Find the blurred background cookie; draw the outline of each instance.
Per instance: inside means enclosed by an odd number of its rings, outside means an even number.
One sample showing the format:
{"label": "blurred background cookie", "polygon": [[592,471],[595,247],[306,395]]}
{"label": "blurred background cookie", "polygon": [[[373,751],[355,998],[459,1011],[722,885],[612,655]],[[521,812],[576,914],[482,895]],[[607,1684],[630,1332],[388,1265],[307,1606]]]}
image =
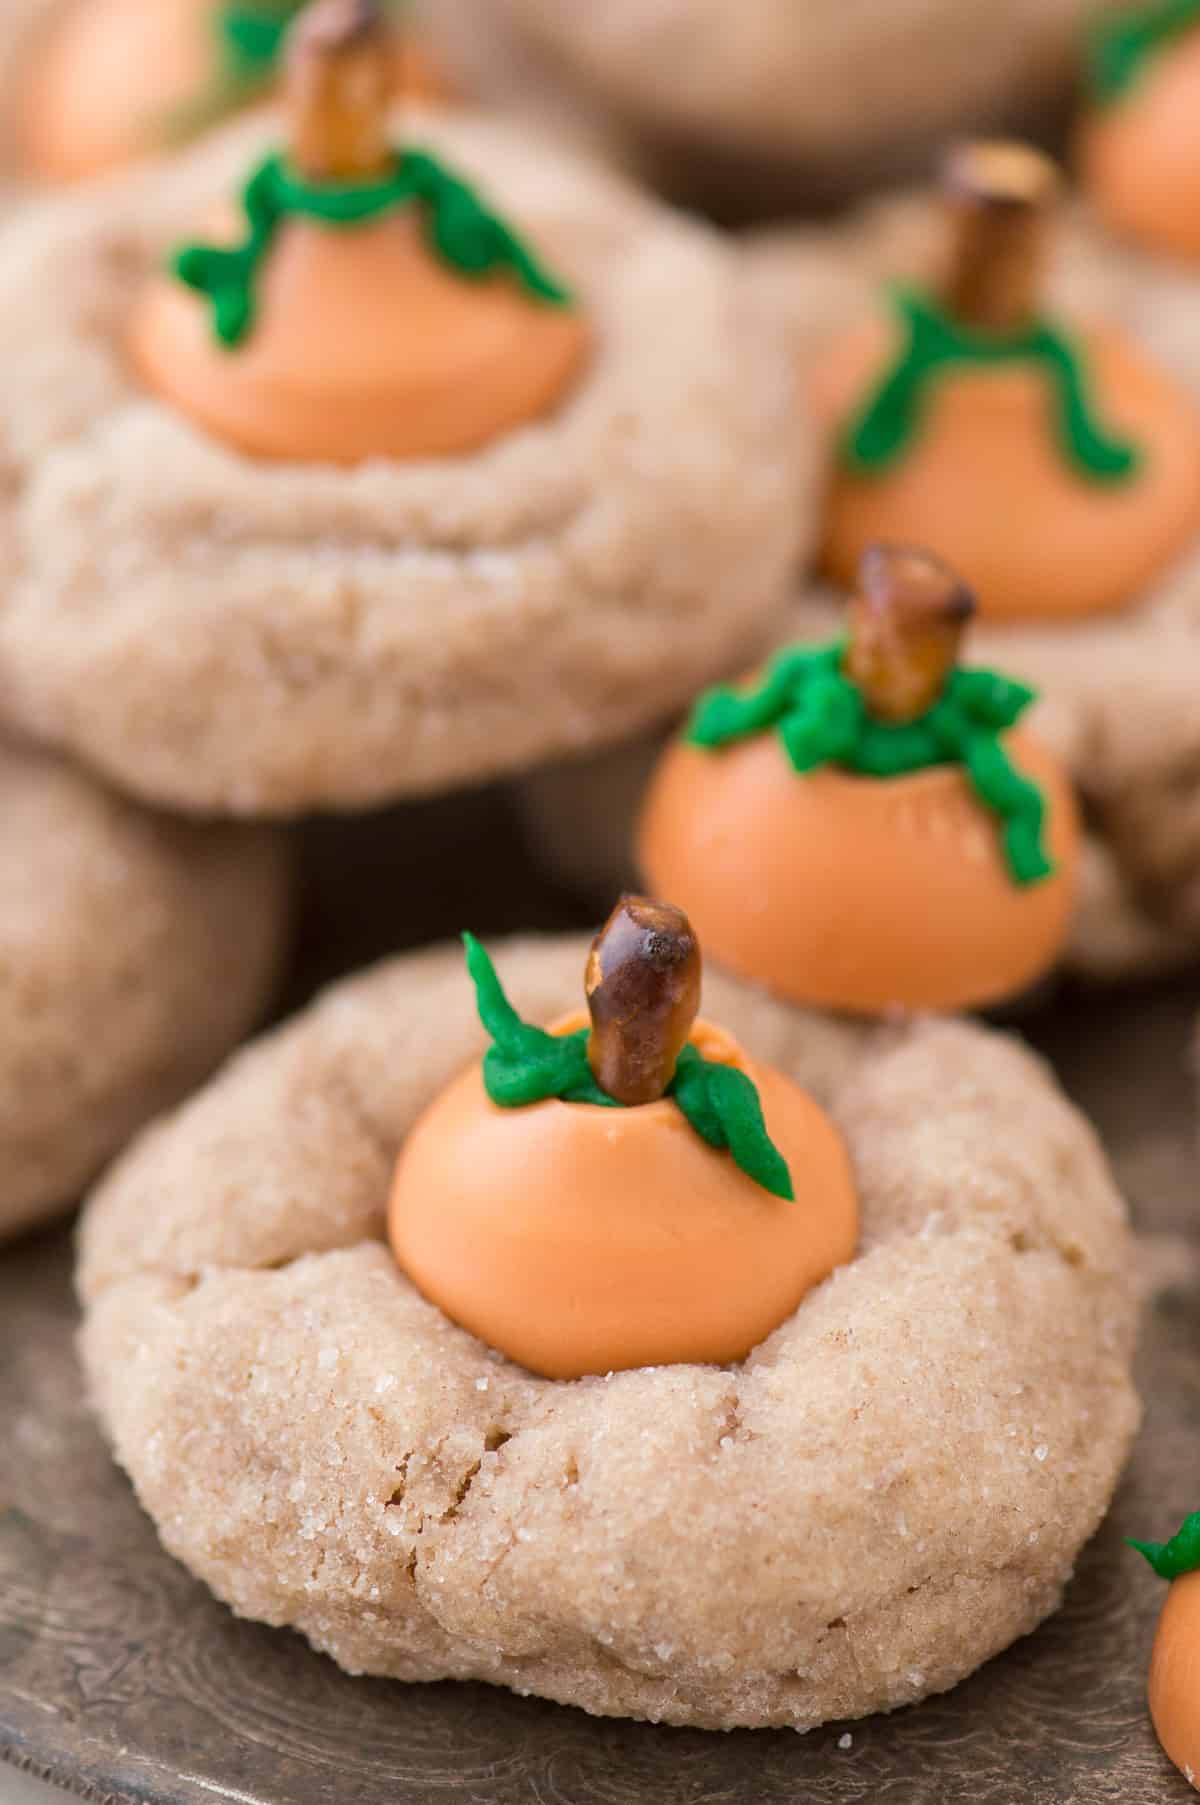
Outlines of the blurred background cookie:
{"label": "blurred background cookie", "polygon": [[285,849],[265,830],[181,824],[124,802],[59,760],[4,742],[0,744],[0,1140],[0,1239],[65,1209],[142,1125],[191,1091],[266,1011],[277,981],[288,934]]}
{"label": "blurred background cookie", "polygon": [[476,28],[503,29],[522,56],[536,58],[544,84],[560,86],[580,107],[604,115],[634,146],[643,170],[686,199],[741,218],[837,198],[911,173],[954,133],[1043,123],[1061,110],[1079,82],[1083,28],[1104,9],[1099,0],[1018,0],[1001,8],[980,0],[875,0],[847,7],[836,0],[744,0],[732,8],[719,0],[615,0],[603,6],[562,5],[559,0],[424,0],[433,34],[446,30],[446,16],[462,37]]}

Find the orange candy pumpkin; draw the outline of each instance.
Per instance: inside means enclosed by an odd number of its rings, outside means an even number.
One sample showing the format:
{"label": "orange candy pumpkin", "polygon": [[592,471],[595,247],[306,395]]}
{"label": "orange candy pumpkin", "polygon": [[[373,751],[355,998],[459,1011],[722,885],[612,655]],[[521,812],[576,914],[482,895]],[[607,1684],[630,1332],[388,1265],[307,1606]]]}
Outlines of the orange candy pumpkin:
{"label": "orange candy pumpkin", "polygon": [[894,452],[865,459],[860,436],[864,419],[888,394],[917,345],[913,326],[873,321],[832,345],[810,382],[811,400],[837,446],[827,499],[823,564],[834,581],[849,586],[865,548],[876,540],[924,544],[958,569],[977,595],[983,616],[998,620],[1078,620],[1135,604],[1200,532],[1200,413],[1191,400],[1117,332],[1088,326],[1072,332],[1041,316],[1042,270],[1057,176],[1045,157],[1014,144],[964,146],[949,162],[946,187],[952,253],[940,305],[927,301],[935,341],[960,348],[923,369],[905,440]]}
{"label": "orange candy pumpkin", "polygon": [[[590,1013],[543,1032],[532,1030],[513,1013],[487,956],[472,942],[468,954],[484,1020],[497,1038],[489,1057],[517,1063],[516,1092],[498,1088],[491,1065],[473,1064],[435,1100],[413,1129],[399,1159],[390,1202],[389,1235],[397,1260],[416,1286],[452,1319],[529,1370],[557,1380],[672,1363],[728,1363],[740,1360],[791,1315],[807,1292],[853,1255],[858,1233],[857,1199],[847,1151],[835,1127],[813,1099],[782,1073],[750,1060],[725,1032],[695,1018],[700,989],[699,946],[683,913],[645,898],[624,897],[593,945],[585,976]],[[704,1098],[699,1118],[677,1085],[686,1057]],[[712,1144],[713,1119],[725,1124],[728,1149]],[[718,1089],[741,1123],[721,1113]]]}
{"label": "orange candy pumpkin", "polygon": [[[467,455],[558,405],[583,367],[591,338],[580,311],[534,293],[508,268],[489,275],[458,270],[430,241],[426,204],[411,199],[346,225],[285,209],[253,266],[253,308],[234,343],[219,337],[209,299],[166,272],[152,280],[136,308],[128,337],[131,362],[148,387],[214,437],[257,458],[355,464],[374,458],[401,460]],[[305,12],[291,31],[287,84],[292,137],[286,180],[297,174],[322,203],[338,184],[368,190],[394,176],[398,163],[388,130],[391,35],[372,10],[325,0]],[[252,243],[248,221],[224,213],[202,254],[210,259],[229,245]]]}
{"label": "orange candy pumpkin", "polygon": [[1155,1729],[1166,1755],[1200,1791],[1200,1569],[1173,1580],[1166,1599],[1155,1639],[1149,1679],[1149,1705]]}
{"label": "orange candy pumpkin", "polygon": [[[672,1102],[664,1100],[621,1111],[550,1099],[518,1110],[500,1109],[488,1099],[478,1063],[462,1074],[416,1124],[401,1156],[391,1197],[388,1232],[397,1260],[422,1293],[479,1338],[536,1373],[558,1379],[680,1362],[725,1363],[740,1360],[794,1312],[806,1292],[853,1256],[859,1227],[849,1159],[836,1129],[812,1098],[785,1076],[752,1061],[721,1031],[699,1022],[692,1037],[704,1053],[746,1071],[758,1087],[769,1132],[796,1176],[796,1201],[774,1197],[703,1141]],[[585,1025],[581,1016],[560,1026],[567,1033]]]}
{"label": "orange candy pumpkin", "polygon": [[[855,764],[860,738],[799,773],[782,738],[787,708],[802,706],[801,694],[701,745],[684,736],[668,748],[650,785],[638,831],[638,863],[651,888],[680,899],[711,955],[735,972],[797,1002],[868,1014],[981,1007],[1020,992],[1052,965],[1070,930],[1079,855],[1079,824],[1071,786],[1056,760],[1025,730],[989,731],[984,697],[984,756],[1005,795],[1022,780],[1040,792],[1041,824],[1023,854],[1031,868],[1015,873],[1000,816],[980,798],[963,760],[942,751],[930,722],[946,702],[952,724],[971,699],[955,692],[958,647],[972,607],[971,596],[939,560],[904,548],[876,547],[863,559],[847,648],[812,649],[823,663],[822,710],[861,708],[864,732],[916,731],[925,751],[899,756],[894,774],[875,775]],[[1006,718],[1014,720],[1031,697],[1013,685]],[[741,710],[734,691],[708,699]],[[1004,680],[983,677],[984,691]]]}
{"label": "orange candy pumpkin", "polygon": [[798,777],[775,733],[714,752],[678,740],[668,749],[650,789],[639,827],[638,860],[650,888],[680,897],[711,955],[730,970],[798,1003],[869,1014],[982,1007],[1021,992],[1054,964],[1069,931],[1075,897],[1079,829],[1071,787],[1054,758],[1028,733],[1014,733],[1006,743],[1013,762],[1047,794],[1054,875],[1031,887],[1017,887],[1005,865],[995,823],[977,801],[961,768],[941,767],[883,781],[832,768]]}
{"label": "orange candy pumpkin", "polygon": [[1149,55],[1125,91],[1091,107],[1078,134],[1077,155],[1081,180],[1094,207],[1109,229],[1165,256],[1200,261],[1200,29],[1199,25]]}
{"label": "orange candy pumpkin", "polygon": [[[220,72],[219,0],[75,0],[55,22],[35,54],[25,85],[21,122],[24,161],[31,175],[47,184],[68,184],[103,175],[123,164],[173,148],[191,121],[203,125],[203,104]],[[394,52],[396,89],[412,99],[439,101],[449,98],[448,84],[418,46],[403,38]]]}

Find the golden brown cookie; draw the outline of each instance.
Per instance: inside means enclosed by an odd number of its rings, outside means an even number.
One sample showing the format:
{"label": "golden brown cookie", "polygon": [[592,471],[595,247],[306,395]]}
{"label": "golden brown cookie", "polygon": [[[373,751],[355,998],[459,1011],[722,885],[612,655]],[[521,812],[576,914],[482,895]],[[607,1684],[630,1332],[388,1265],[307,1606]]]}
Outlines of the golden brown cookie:
{"label": "golden brown cookie", "polygon": [[[454,36],[467,40],[482,13],[489,33],[501,36],[505,65],[524,59],[536,68],[544,88],[561,90],[576,110],[597,115],[651,166],[693,197],[700,195],[742,215],[763,212],[765,202],[848,192],[894,179],[955,132],[1026,122],[1065,100],[1076,82],[1084,23],[1100,10],[1104,0],[1016,0],[1002,9],[977,0],[874,0],[848,8],[831,0],[738,0],[611,0],[603,6],[562,5],[560,0],[499,0],[485,9],[472,0],[425,0],[431,28],[454,51]],[[485,66],[479,76],[481,93],[494,85]]]}
{"label": "golden brown cookie", "polygon": [[[91,1200],[82,1235],[83,1355],[102,1421],[166,1545],[241,1615],[298,1629],[347,1669],[408,1679],[479,1678],[606,1713],[713,1727],[813,1724],[906,1704],[952,1684],[1055,1609],[1079,1549],[1104,1513],[1138,1418],[1129,1372],[1137,1288],[1128,1228],[1097,1141],[1037,1060],[1006,1037],[942,1019],[867,1029],[792,1010],[709,972],[704,1008],[746,1047],[808,1089],[846,1137],[862,1205],[861,1249],[740,1366],[670,1366],[566,1383],[533,1378],[454,1326],[402,1277],[383,1239],[395,1159],[419,1113],[484,1045],[458,948],[409,956],[335,989],[303,1016],[241,1056],[209,1089],[144,1141]],[[577,1003],[587,941],[572,939],[496,947],[499,974],[526,1019],[551,1022]]]}
{"label": "golden brown cookie", "polygon": [[0,1240],[68,1206],[141,1125],[193,1089],[256,1021],[270,999],[286,937],[286,875],[282,845],[262,830],[178,823],[126,803],[57,759],[0,743],[0,1213]]}
{"label": "golden brown cookie", "polygon": [[[1067,766],[1082,800],[1086,834],[1082,892],[1066,965],[1083,975],[1104,980],[1159,971],[1194,955],[1200,944],[1200,722],[1193,681],[1200,624],[1200,536],[1177,562],[1122,610],[1092,619],[981,626],[972,638],[972,660],[1025,680],[1042,693],[1029,724]],[[945,245],[941,203],[924,194],[873,204],[837,230],[782,230],[760,235],[749,247],[752,277],[763,305],[788,333],[805,380],[823,369],[829,346],[857,322],[877,317],[885,282],[924,279],[939,269]],[[1113,246],[1084,215],[1069,214],[1060,233],[1049,298],[1054,310],[1112,321],[1194,398],[1200,399],[1200,342],[1192,280],[1183,272]],[[519,792],[534,844],[555,869],[603,896],[630,875],[633,822],[654,756],[645,742],[593,761],[565,762],[522,782]],[[842,624],[843,598],[809,577],[798,588],[781,643],[835,634]]]}

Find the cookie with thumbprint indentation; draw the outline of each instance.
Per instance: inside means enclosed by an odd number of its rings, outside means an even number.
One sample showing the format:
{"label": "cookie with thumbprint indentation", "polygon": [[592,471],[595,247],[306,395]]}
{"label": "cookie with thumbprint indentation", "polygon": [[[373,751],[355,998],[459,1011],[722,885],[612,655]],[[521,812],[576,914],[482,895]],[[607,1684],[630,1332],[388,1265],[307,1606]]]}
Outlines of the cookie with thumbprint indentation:
{"label": "cookie with thumbprint indentation", "polygon": [[[972,653],[1039,692],[1030,723],[1066,767],[1081,797],[1087,839],[1079,910],[1066,964],[1098,979],[1144,973],[1187,959],[1200,943],[1200,726],[1191,679],[1200,614],[1200,518],[1195,515],[1200,348],[1180,276],[1114,249],[1076,212],[1055,220],[1046,205],[1053,188],[1046,161],[1019,146],[976,145],[951,160],[941,193],[877,204],[835,233],[783,232],[759,238],[749,253],[762,302],[790,332],[801,376],[827,421],[829,486],[822,536],[827,579],[814,572],[798,587],[785,643],[820,643],[837,630],[840,608],[830,582],[850,579],[856,557],[872,537],[925,546],[948,557],[982,602]],[[621,879],[613,854],[631,842],[639,778],[650,762],[631,748],[624,757],[538,775],[523,790],[535,837],[557,868],[592,878],[597,855],[574,824],[584,817],[606,820],[601,890]],[[1043,248],[1052,252],[1044,286],[1037,278]],[[1078,329],[1088,317],[1106,322],[1098,332]],[[889,300],[888,279],[907,284]]]}
{"label": "cookie with thumbprint indentation", "polygon": [[[735,252],[714,232],[676,216],[596,168],[480,118],[387,118],[377,45],[331,37],[319,6],[298,53],[287,141],[268,125],[246,125],[138,179],[40,209],[0,246],[0,327],[25,347],[0,409],[13,485],[0,522],[14,546],[0,594],[0,695],[22,730],[83,755],[116,782],[170,807],[280,816],[443,791],[621,737],[679,704],[745,645],[766,639],[815,518],[815,446],[790,404],[790,367],[778,339],[762,331]],[[330,119],[348,118],[357,174],[323,174]]]}
{"label": "cookie with thumbprint indentation", "polygon": [[[409,1680],[482,1679],[603,1713],[706,1726],[809,1725],[909,1703],[951,1685],[1056,1608],[1080,1547],[1104,1515],[1138,1418],[1129,1365],[1137,1309],[1129,1228],[1096,1139],[1037,1060],[1009,1039],[957,1021],[858,1026],[788,1007],[712,972],[685,1050],[695,990],[679,922],[631,901],[591,955],[584,940],[519,941],[471,954],[485,1036],[459,949],[423,951],[342,985],[238,1059],[200,1096],[150,1134],[91,1199],[80,1244],[84,1358],[104,1427],[167,1547],[242,1616],[296,1628],[348,1670]],[[754,1275],[757,1296],[792,1266],[837,1197],[854,1203],[822,1270],[755,1344],[631,1365],[636,1349],[590,1350],[573,1377],[545,1377],[575,1322],[609,1330],[625,1294],[606,1280],[619,1253],[642,1309],[651,1280],[670,1291],[708,1237],[783,1229]],[[631,943],[650,961],[653,1036],[628,1038],[622,961]],[[723,1307],[742,1303],[732,1263],[679,1320],[723,1335]],[[668,1045],[676,1075],[659,1101],[618,1103],[625,1078],[651,1070]],[[564,1147],[598,1194],[581,1213],[577,1184],[547,1182]],[[508,1233],[532,1235],[529,1261],[484,1265]],[[578,1285],[578,1311],[563,1288],[515,1301],[553,1267]],[[576,1024],[586,987],[593,1038]],[[671,1177],[687,1170],[693,1215]]]}

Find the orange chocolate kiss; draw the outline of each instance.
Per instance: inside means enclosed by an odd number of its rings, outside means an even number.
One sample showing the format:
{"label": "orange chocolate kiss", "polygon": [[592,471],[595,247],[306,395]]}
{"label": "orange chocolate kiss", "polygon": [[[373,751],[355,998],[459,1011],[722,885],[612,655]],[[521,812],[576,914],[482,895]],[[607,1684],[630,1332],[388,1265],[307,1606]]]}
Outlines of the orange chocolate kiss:
{"label": "orange chocolate kiss", "polygon": [[55,23],[27,75],[22,120],[24,159],[32,174],[48,183],[67,184],[92,177],[164,147],[172,114],[193,104],[211,85],[216,54],[212,0],[75,0]]}
{"label": "orange chocolate kiss", "polygon": [[1150,59],[1128,92],[1110,104],[1092,109],[1081,129],[1078,142],[1078,160],[1083,184],[1098,213],[1109,227],[1162,253],[1200,260],[1200,33],[1197,29]]}
{"label": "orange chocolate kiss", "polygon": [[[772,1196],[739,1169],[729,1155],[711,1150],[669,1099],[624,1110],[550,1100],[519,1109],[500,1109],[487,1097],[478,1061],[450,1086],[418,1121],[401,1155],[391,1199],[388,1230],[397,1261],[424,1295],[477,1337],[537,1374],[563,1380],[645,1366],[739,1361],[792,1314],[806,1293],[854,1255],[858,1234],[857,1202],[847,1151],[833,1124],[812,1098],[779,1071],[751,1063],[722,1031],[699,1022],[691,1038],[707,1057],[739,1066],[758,1086],[768,1132],[790,1166],[797,1192],[794,1203]],[[568,1034],[586,1023],[581,1015],[555,1030]]]}
{"label": "orange chocolate kiss", "polygon": [[[33,176],[49,184],[68,184],[98,176],[125,163],[172,148],[172,127],[213,90],[219,52],[214,24],[218,0],[75,0],[55,23],[34,58],[26,80],[21,123],[24,162]],[[410,100],[434,104],[452,98],[448,82],[419,46],[403,35],[395,51],[396,90]]]}
{"label": "orange chocolate kiss", "polygon": [[1164,1605],[1154,1645],[1149,1680],[1149,1705],[1154,1726],[1165,1753],[1193,1785],[1200,1789],[1200,1570],[1173,1580]]}
{"label": "orange chocolate kiss", "polygon": [[799,1003],[870,1014],[896,1009],[937,1010],[982,1006],[1020,992],[1053,964],[1068,934],[1075,894],[1079,830],[1073,790],[1058,764],[1032,735],[1015,730],[1002,741],[1016,767],[1042,788],[1047,803],[1047,843],[1056,873],[1033,886],[1016,885],[1004,862],[998,821],[976,798],[961,767],[936,767],[884,780],[827,768],[797,776],[775,731],[710,752],[679,739],[668,749],[651,786],[639,828],[638,861],[652,889],[679,899],[709,956],[732,971]]}
{"label": "orange chocolate kiss", "polygon": [[[410,459],[465,454],[555,408],[587,360],[590,333],[581,313],[530,298],[506,272],[482,280],[463,278],[427,246],[416,209],[350,229],[331,228],[303,218],[286,221],[259,272],[257,318],[243,342],[230,349],[216,339],[207,302],[167,275],[155,278],[136,310],[129,341],[130,356],[140,376],[159,396],[215,437],[257,458],[354,464],[371,458]],[[215,242],[236,242],[242,228],[229,214],[212,235]]]}
{"label": "orange chocolate kiss", "polygon": [[[983,616],[998,620],[1077,619],[1135,604],[1200,530],[1200,412],[1169,380],[1115,332],[1081,333],[1095,404],[1107,427],[1142,451],[1143,465],[1127,482],[1094,482],[1072,468],[1059,444],[1052,387],[1044,370],[1021,365],[956,369],[937,378],[911,444],[890,468],[877,473],[857,472],[839,458],[828,496],[823,561],[827,573],[842,586],[851,587],[864,549],[878,540],[925,545],[957,569],[977,595]],[[829,430],[841,438],[894,360],[898,346],[895,329],[880,320],[843,340],[826,359],[811,388],[817,410]]]}

